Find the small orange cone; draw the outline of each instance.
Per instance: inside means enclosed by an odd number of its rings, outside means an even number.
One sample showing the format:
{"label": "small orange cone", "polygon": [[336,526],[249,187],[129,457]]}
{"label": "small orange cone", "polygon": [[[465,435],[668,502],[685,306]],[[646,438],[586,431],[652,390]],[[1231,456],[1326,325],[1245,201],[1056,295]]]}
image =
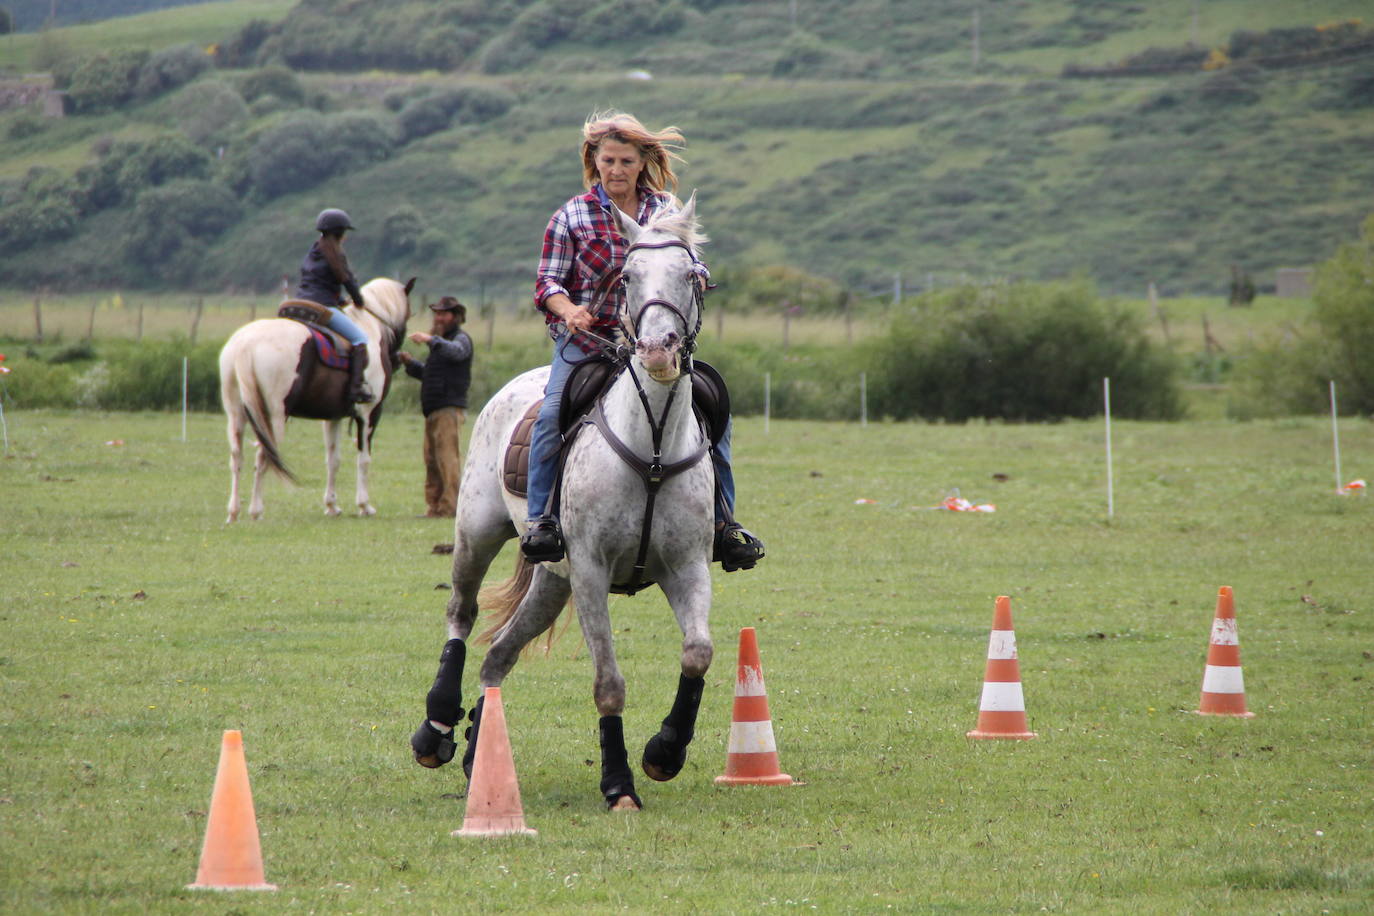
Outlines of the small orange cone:
{"label": "small orange cone", "polygon": [[466,812],[461,829],[452,832],[453,836],[480,836],[535,835],[537,831],[526,826],[499,687],[485,687],[483,709],[467,799]]}
{"label": "small orange cone", "polygon": [[997,738],[1028,739],[1036,737],[1028,728],[1012,621],[1009,596],[1000,596],[996,598],[994,620],[988,647],[985,678],[981,698],[977,729],[965,733],[968,738]]}
{"label": "small orange cone", "polygon": [[716,784],[735,785],[790,785],[795,782],[791,776],[780,772],[779,764],[754,627],[744,627],[740,632],[737,678],[725,773],[715,778]]}
{"label": "small orange cone", "polygon": [[1230,586],[1221,586],[1219,591],[1199,705],[1196,713],[1206,715],[1223,715],[1248,718],[1254,717],[1254,713],[1248,711],[1246,705],[1232,590]]}
{"label": "small orange cone", "polygon": [[266,883],[255,814],[249,783],[241,732],[236,729],[223,732],[221,754],[215,780],[201,857],[195,883],[188,885],[188,889],[234,890],[276,890],[276,886]]}

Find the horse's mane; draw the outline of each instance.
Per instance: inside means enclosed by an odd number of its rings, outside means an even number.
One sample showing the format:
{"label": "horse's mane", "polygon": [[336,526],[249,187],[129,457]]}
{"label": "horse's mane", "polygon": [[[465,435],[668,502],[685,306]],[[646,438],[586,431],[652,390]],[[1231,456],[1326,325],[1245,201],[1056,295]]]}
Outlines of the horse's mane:
{"label": "horse's mane", "polygon": [[699,222],[693,213],[690,217],[682,210],[659,213],[644,226],[645,233],[656,231],[671,235],[688,245],[694,254],[700,246],[709,242],[709,238],[702,230]]}
{"label": "horse's mane", "polygon": [[386,277],[377,277],[362,285],[362,289],[366,295],[374,299],[383,310],[395,320],[407,315],[408,298],[403,284],[399,281]]}

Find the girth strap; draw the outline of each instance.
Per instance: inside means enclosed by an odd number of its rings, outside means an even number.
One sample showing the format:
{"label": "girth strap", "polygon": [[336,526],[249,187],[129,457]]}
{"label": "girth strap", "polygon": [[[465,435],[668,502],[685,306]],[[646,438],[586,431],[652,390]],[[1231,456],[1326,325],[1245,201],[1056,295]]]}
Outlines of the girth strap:
{"label": "girth strap", "polygon": [[647,561],[647,554],[657,493],[663,482],[693,467],[707,454],[710,448],[709,438],[703,429],[703,444],[685,459],[664,465],[658,460],[657,449],[654,461],[646,461],[626,445],[612,430],[604,412],[604,401],[598,400],[590,419],[606,441],[626,464],[640,475],[646,485],[646,505],[638,551],[631,584],[626,587],[629,595],[646,586],[643,577]]}

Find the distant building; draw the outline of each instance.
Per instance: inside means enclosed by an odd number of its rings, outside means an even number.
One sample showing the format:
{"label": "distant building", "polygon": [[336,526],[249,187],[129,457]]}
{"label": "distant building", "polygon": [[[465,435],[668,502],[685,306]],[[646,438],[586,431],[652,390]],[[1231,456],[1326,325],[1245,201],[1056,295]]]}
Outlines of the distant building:
{"label": "distant building", "polygon": [[1312,293],[1311,278],[1312,268],[1281,268],[1276,270],[1276,297],[1305,298],[1310,297]]}

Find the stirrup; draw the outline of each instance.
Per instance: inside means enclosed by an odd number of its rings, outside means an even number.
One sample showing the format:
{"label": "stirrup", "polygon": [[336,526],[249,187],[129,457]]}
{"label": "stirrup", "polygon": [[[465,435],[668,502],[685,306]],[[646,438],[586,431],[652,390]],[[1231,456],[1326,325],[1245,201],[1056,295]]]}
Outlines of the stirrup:
{"label": "stirrup", "polygon": [[721,562],[723,571],[727,572],[753,568],[760,559],[764,558],[765,551],[763,542],[736,522],[731,521],[716,532],[713,555],[713,560]]}
{"label": "stirrup", "polygon": [[557,518],[549,515],[543,515],[531,522],[527,531],[520,539],[520,546],[525,558],[531,562],[556,562],[564,559],[565,551],[562,534]]}

